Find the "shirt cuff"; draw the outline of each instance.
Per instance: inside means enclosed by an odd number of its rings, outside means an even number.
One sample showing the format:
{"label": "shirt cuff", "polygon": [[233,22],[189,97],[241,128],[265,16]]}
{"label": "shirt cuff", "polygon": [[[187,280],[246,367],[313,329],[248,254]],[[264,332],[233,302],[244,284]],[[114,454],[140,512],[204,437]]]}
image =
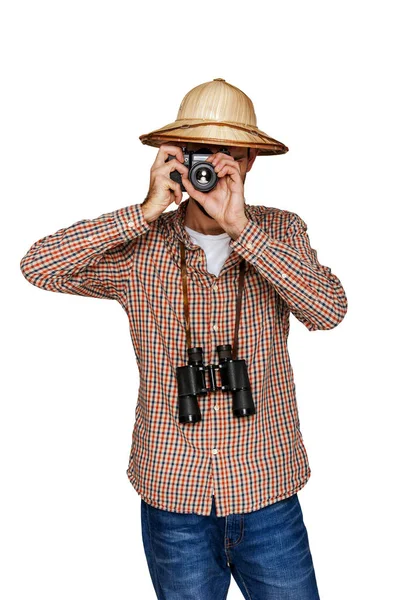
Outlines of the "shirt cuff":
{"label": "shirt cuff", "polygon": [[261,254],[272,244],[272,238],[254,221],[248,218],[248,221],[239,235],[235,240],[231,239],[229,246],[239,253],[244,259],[253,264],[257,261],[257,255]]}
{"label": "shirt cuff", "polygon": [[109,214],[113,216],[118,230],[123,239],[127,241],[131,240],[145,233],[151,229],[150,223],[145,219],[141,203],[133,204],[109,213]]}

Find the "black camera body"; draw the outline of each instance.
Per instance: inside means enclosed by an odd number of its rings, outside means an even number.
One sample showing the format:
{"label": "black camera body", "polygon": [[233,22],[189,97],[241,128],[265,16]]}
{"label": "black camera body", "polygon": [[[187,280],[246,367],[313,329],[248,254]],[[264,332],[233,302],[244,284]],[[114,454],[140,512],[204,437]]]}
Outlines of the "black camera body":
{"label": "black camera body", "polygon": [[[207,162],[207,158],[213,153],[208,148],[204,147],[194,151],[188,151],[184,145],[183,147],[184,165],[189,168],[188,178],[196,190],[206,193],[210,191],[216,186],[218,179],[217,175],[212,164]],[[180,184],[182,191],[186,191],[182,181],[181,175],[176,169],[170,173],[170,178],[174,181]],[[230,155],[230,153],[226,148],[222,147],[220,152]],[[176,157],[172,155],[168,155],[167,161],[171,160]]]}

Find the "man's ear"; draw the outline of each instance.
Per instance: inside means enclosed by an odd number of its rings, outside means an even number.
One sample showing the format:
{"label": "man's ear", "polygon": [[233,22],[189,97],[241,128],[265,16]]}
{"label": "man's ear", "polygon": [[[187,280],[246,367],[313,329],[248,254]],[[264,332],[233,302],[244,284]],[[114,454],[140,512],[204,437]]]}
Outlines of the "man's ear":
{"label": "man's ear", "polygon": [[249,155],[246,172],[249,172],[251,169],[253,165],[258,154],[258,149],[256,148],[250,148],[249,151]]}

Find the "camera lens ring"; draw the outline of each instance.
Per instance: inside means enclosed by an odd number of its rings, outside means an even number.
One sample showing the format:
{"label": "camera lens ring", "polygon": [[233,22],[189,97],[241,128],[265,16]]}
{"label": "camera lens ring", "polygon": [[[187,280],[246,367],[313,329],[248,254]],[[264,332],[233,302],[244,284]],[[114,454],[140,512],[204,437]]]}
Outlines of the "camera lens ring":
{"label": "camera lens ring", "polygon": [[[191,182],[195,189],[202,192],[209,192],[216,186],[218,179],[217,175],[212,164],[205,161],[203,162],[199,162],[194,165],[190,171],[189,177]],[[198,176],[200,170],[203,170],[204,172],[201,177],[202,182]]]}

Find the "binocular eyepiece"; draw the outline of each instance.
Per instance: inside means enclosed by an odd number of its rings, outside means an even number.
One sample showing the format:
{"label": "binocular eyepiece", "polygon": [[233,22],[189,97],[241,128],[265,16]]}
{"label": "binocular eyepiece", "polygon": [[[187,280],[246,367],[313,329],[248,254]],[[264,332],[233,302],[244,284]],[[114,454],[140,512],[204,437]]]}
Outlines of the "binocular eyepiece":
{"label": "binocular eyepiece", "polygon": [[[203,365],[203,353],[201,347],[193,347],[188,349],[189,360],[187,365],[175,368],[178,384],[179,414],[179,423],[194,423],[201,420],[201,414],[196,396],[205,395],[212,391],[231,391],[233,398],[232,411],[236,417],[249,416],[255,413],[255,408],[252,396],[245,360],[232,359],[232,344],[217,345],[217,350],[219,358],[219,364]],[[216,386],[216,373],[219,369],[222,385]],[[210,387],[206,388],[206,374],[208,370],[210,378]]]}

